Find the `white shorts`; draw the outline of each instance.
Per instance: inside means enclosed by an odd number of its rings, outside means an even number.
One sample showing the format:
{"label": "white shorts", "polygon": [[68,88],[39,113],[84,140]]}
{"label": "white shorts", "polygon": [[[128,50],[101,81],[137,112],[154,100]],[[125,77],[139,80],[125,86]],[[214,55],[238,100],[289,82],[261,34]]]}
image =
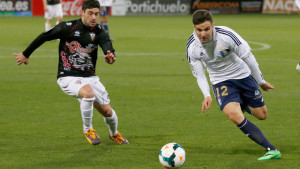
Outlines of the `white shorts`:
{"label": "white shorts", "polygon": [[78,95],[80,88],[88,84],[89,85],[93,88],[95,95],[95,101],[96,101],[102,105],[105,105],[110,103],[110,101],[108,93],[103,85],[100,81],[98,76],[84,77],[78,77],[69,76],[65,77],[62,77],[57,80],[58,85],[59,85],[63,92],[71,96],[73,96],[77,97],[80,102],[81,98],[78,98]]}
{"label": "white shorts", "polygon": [[56,4],[54,5],[47,5],[48,10],[46,12],[45,10],[45,15],[43,16],[47,19],[51,19],[55,17],[63,17],[63,13],[62,4]]}

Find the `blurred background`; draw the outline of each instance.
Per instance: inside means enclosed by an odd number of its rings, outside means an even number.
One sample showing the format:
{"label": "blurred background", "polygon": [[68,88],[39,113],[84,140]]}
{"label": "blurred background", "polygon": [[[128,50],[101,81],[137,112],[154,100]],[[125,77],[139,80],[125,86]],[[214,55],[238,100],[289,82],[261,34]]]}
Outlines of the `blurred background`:
{"label": "blurred background", "polygon": [[[217,14],[257,13],[284,14],[300,14],[299,6],[296,5],[300,3],[299,0],[225,0],[157,0],[114,0],[110,14],[111,15],[116,15],[120,16],[131,15],[187,15],[199,8],[204,8],[209,9],[212,13]],[[42,0],[0,0],[0,16],[43,16],[44,14],[43,4]],[[62,3],[64,14],[64,16],[75,16],[80,14],[80,11],[83,0],[63,0]]]}

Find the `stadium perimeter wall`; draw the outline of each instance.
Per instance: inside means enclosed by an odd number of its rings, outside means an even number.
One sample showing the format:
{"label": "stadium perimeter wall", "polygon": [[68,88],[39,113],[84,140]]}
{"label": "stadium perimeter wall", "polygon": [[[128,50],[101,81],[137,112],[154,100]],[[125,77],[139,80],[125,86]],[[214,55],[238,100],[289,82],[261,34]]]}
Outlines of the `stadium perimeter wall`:
{"label": "stadium perimeter wall", "polygon": [[[227,14],[248,13],[289,14],[300,14],[300,0],[200,0],[202,1],[194,0],[115,0],[110,14],[115,16],[136,15],[185,15],[193,13],[196,9],[204,8],[208,9],[215,14]],[[42,0],[0,0],[0,16],[43,16],[44,12]],[[63,0],[62,4],[65,17],[66,16],[79,16],[83,0]],[[297,6],[297,2],[299,2]]]}

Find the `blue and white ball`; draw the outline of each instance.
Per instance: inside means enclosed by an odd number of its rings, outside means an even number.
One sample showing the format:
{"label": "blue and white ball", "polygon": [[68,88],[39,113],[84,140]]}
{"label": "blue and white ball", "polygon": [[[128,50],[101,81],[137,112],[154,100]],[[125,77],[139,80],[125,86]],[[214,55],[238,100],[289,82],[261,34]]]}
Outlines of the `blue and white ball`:
{"label": "blue and white ball", "polygon": [[161,148],[160,154],[159,152],[159,160],[162,165],[163,166],[167,168],[177,168],[181,167],[184,163],[186,158],[186,153],[183,147],[180,145],[176,143],[169,143],[165,145]]}

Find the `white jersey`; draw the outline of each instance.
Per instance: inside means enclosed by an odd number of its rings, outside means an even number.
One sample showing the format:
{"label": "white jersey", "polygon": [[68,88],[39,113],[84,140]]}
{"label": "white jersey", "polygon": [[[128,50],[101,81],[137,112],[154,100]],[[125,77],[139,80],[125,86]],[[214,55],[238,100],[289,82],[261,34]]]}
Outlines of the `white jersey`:
{"label": "white jersey", "polygon": [[101,8],[103,6],[112,6],[113,0],[98,0],[100,4]]}
{"label": "white jersey", "polygon": [[213,35],[212,39],[208,43],[202,44],[195,32],[195,30],[188,40],[186,51],[187,53],[187,58],[190,64],[193,74],[197,79],[198,84],[201,90],[205,97],[210,96],[208,83],[206,79],[205,74],[204,66],[206,67],[209,74],[210,80],[212,84],[216,84],[230,79],[241,79],[246,77],[250,75],[251,71],[261,76],[261,79],[259,76],[259,84],[264,83],[262,76],[257,63],[254,57],[251,52],[251,49],[247,42],[239,35],[236,32],[229,28],[224,26],[215,26],[213,31]]}

